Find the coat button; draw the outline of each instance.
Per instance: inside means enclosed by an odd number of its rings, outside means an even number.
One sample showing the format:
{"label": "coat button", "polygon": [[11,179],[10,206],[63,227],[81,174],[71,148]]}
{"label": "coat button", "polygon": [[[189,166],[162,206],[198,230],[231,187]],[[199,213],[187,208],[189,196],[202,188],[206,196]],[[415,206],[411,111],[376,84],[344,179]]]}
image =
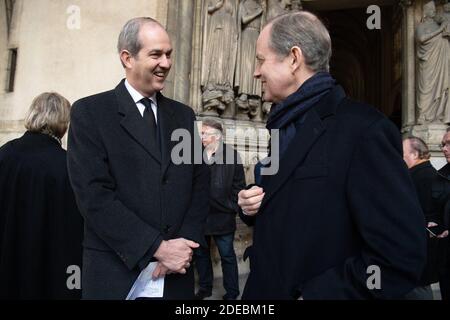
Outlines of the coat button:
{"label": "coat button", "polygon": [[170,228],[169,224],[168,226],[167,224],[164,228],[164,233],[168,234],[167,233],[169,232]]}

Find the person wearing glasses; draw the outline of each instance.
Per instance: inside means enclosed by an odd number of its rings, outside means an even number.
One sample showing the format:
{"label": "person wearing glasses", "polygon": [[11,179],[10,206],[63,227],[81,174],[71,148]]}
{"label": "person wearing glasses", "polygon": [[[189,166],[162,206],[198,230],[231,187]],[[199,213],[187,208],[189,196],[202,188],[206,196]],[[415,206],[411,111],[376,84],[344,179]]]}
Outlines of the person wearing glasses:
{"label": "person wearing glasses", "polygon": [[[220,122],[212,119],[205,119],[202,123],[202,143],[205,149],[211,171],[210,196],[210,208],[206,223],[205,233],[206,243],[210,246],[212,237],[220,253],[223,277],[223,285],[226,293],[223,297],[224,300],[236,300],[239,294],[239,285],[237,259],[234,248],[234,239],[236,228],[236,216],[239,210],[237,199],[238,192],[245,187],[245,177],[242,162],[237,151],[223,143],[223,128]],[[212,295],[213,281],[213,272],[210,247],[205,248],[201,247],[195,250],[195,263],[199,277],[199,289],[196,295],[196,299],[201,300]]]}

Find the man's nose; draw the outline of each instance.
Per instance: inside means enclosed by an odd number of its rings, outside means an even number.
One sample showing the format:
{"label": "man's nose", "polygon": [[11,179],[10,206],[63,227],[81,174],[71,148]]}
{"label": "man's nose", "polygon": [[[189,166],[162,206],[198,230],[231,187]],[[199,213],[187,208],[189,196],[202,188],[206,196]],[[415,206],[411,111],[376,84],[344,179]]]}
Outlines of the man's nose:
{"label": "man's nose", "polygon": [[254,78],[259,79],[261,75],[260,72],[259,68],[258,67],[256,68],[255,69],[253,76]]}
{"label": "man's nose", "polygon": [[167,69],[171,67],[171,58],[166,56],[167,55],[163,55],[161,59],[162,59],[159,65],[163,68],[166,68]]}

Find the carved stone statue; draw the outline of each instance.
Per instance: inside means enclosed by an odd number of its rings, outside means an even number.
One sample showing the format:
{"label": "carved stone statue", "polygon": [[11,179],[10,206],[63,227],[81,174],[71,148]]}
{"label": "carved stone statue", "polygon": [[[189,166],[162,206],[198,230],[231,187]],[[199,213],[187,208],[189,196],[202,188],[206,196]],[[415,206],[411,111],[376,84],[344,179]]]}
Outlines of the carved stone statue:
{"label": "carved stone statue", "polygon": [[435,20],[440,24],[446,23],[447,26],[444,31],[443,34],[444,37],[450,37],[450,2],[448,2],[443,5],[443,12],[437,16]]}
{"label": "carved stone statue", "polygon": [[419,61],[418,76],[417,101],[418,115],[418,123],[421,124],[433,122],[450,123],[450,101],[449,96],[450,81],[449,77],[450,67],[450,45],[448,39],[443,37],[443,32],[448,27],[448,22],[444,22],[440,25],[435,21],[436,11],[434,1],[431,1],[423,6],[424,16],[423,21],[419,24],[416,30],[417,46],[417,56]]}
{"label": "carved stone statue", "polygon": [[268,102],[263,102],[262,107],[262,116],[264,120],[267,119],[268,115],[270,112],[272,105],[272,103]]}
{"label": "carved stone statue", "polygon": [[269,21],[278,16],[285,13],[289,12],[291,8],[292,4],[292,0],[267,0],[267,21]]}
{"label": "carved stone statue", "polygon": [[223,112],[234,99],[233,85],[237,51],[237,40],[238,36],[237,27],[237,0],[208,0],[206,4],[206,11],[204,24],[205,28],[204,32],[203,53],[201,84],[203,109],[203,114],[208,115],[217,116],[219,111]]}
{"label": "carved stone statue", "polygon": [[294,11],[302,10],[303,8],[301,2],[301,0],[291,0],[291,10]]}
{"label": "carved stone statue", "polygon": [[249,119],[249,115],[256,116],[259,114],[258,109],[260,105],[261,93],[261,82],[253,77],[253,73],[256,65],[256,42],[261,29],[262,21],[263,7],[260,0],[244,0],[240,3],[238,16],[239,40],[239,46],[235,79],[235,87],[237,88],[238,96],[236,100],[236,118],[244,120]]}

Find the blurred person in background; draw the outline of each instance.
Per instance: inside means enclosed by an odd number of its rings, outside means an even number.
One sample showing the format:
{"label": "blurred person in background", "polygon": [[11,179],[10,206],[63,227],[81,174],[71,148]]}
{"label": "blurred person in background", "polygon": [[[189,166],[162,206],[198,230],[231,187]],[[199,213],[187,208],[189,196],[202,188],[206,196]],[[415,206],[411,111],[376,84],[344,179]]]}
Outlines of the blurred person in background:
{"label": "blurred person in background", "polygon": [[[447,246],[445,263],[441,271],[439,281],[442,300],[450,300],[450,246],[449,239],[447,236],[446,243],[447,241]],[[444,135],[440,146],[443,153],[447,162],[445,166],[441,168],[438,173],[450,180],[450,126]],[[447,222],[449,217],[447,209]]]}
{"label": "blurred person in background", "polygon": [[226,300],[236,300],[239,294],[239,285],[237,260],[234,248],[234,239],[236,228],[236,216],[239,210],[237,199],[238,192],[245,187],[245,178],[243,166],[238,152],[231,147],[223,143],[223,128],[221,123],[212,119],[205,119],[202,123],[202,143],[207,154],[209,167],[211,171],[210,207],[206,222],[205,235],[208,248],[199,247],[195,252],[196,260],[195,264],[199,275],[199,289],[196,294],[196,299],[201,300],[212,295],[213,282],[213,270],[211,258],[211,238],[213,238],[220,254],[223,277],[223,283],[226,293],[222,298]]}
{"label": "blurred person in background", "polygon": [[433,296],[431,284],[439,281],[439,271],[444,261],[445,255],[445,247],[446,243],[441,240],[448,236],[448,231],[443,229],[444,221],[444,213],[446,202],[448,195],[445,190],[441,185],[448,183],[446,179],[440,176],[437,171],[432,165],[430,161],[430,153],[428,147],[424,141],[417,137],[411,136],[403,139],[403,154],[404,160],[408,167],[409,171],[417,192],[418,198],[424,214],[428,232],[427,239],[427,263],[418,286],[406,295],[406,299],[413,300],[433,300]]}
{"label": "blurred person in background", "polygon": [[0,148],[0,299],[78,299],[82,296],[79,285],[80,279],[70,279],[71,275],[80,277],[80,271],[82,252],[81,246],[83,231],[83,220],[78,211],[69,181],[66,162],[66,152],[61,145],[61,140],[68,128],[71,105],[67,99],[56,93],[44,93],[34,98],[25,120],[26,132],[22,137],[9,142]]}

